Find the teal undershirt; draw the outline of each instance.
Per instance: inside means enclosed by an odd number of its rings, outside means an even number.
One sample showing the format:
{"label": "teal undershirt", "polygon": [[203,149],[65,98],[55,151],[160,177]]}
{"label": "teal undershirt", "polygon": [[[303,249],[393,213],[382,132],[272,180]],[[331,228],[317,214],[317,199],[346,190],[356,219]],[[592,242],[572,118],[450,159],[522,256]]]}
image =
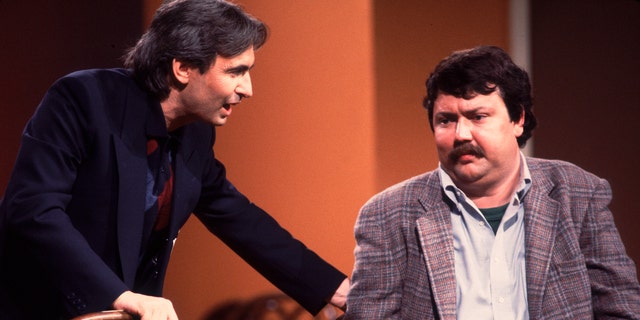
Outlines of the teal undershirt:
{"label": "teal undershirt", "polygon": [[479,209],[491,227],[495,235],[496,234],[501,221],[505,213],[509,203],[502,206],[493,208]]}

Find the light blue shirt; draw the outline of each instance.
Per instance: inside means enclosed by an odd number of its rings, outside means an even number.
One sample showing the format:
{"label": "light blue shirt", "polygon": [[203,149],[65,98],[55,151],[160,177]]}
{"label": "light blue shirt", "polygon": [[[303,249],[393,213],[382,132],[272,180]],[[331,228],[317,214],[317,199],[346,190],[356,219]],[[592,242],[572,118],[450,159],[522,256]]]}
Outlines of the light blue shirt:
{"label": "light blue shirt", "polygon": [[457,297],[457,319],[491,319],[500,320],[529,319],[527,304],[524,234],[524,209],[521,202],[531,185],[531,178],[524,156],[521,154],[521,181],[506,210],[498,229],[495,234],[486,220],[475,204],[459,189],[455,186],[446,172],[440,166],[439,171],[443,189],[448,198],[455,204],[451,213],[454,242]]}

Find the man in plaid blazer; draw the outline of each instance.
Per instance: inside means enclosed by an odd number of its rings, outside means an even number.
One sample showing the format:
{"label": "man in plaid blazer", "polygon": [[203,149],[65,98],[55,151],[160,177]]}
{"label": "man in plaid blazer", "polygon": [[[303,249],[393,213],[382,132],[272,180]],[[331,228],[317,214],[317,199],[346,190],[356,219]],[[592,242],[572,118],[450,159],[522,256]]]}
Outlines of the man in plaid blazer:
{"label": "man in plaid blazer", "polygon": [[527,158],[520,152],[536,124],[532,109],[531,88],[527,73],[515,65],[504,51],[496,47],[478,47],[454,53],[439,63],[427,81],[427,96],[424,101],[434,135],[440,162],[439,168],[398,184],[373,197],[362,208],[355,227],[356,259],[345,319],[543,319],[640,318],[640,289],[634,263],[626,254],[608,206],[612,192],[607,182],[567,162]]}

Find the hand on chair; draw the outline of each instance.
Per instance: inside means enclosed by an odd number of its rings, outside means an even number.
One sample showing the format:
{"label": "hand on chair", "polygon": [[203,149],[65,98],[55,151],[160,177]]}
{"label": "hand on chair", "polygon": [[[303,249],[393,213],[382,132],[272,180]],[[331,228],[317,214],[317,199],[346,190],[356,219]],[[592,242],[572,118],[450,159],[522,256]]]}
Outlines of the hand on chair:
{"label": "hand on chair", "polygon": [[123,310],[131,314],[140,316],[140,320],[179,320],[171,302],[164,298],[145,295],[134,293],[130,291],[126,291],[117,298],[113,304],[115,309]]}

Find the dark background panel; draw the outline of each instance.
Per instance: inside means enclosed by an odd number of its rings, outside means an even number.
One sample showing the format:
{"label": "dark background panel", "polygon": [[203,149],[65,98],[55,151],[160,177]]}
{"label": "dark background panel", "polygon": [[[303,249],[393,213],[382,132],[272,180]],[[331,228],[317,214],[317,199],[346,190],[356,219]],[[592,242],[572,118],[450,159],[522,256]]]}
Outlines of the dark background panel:
{"label": "dark background panel", "polygon": [[640,261],[640,203],[637,196],[640,191],[640,140],[640,4],[639,0],[561,0],[531,0],[532,24],[532,71],[535,99],[535,112],[540,124],[534,135],[535,142],[534,153],[538,157],[562,159],[575,163],[609,181],[613,190],[613,200],[610,206],[628,252],[638,265]]}
{"label": "dark background panel", "polygon": [[19,146],[21,132],[26,122],[33,112],[48,87],[58,78],[68,73],[79,69],[105,67],[118,67],[122,65],[121,58],[127,48],[134,44],[141,34],[143,26],[142,11],[142,1],[120,0],[98,1],[72,0],[58,1],[36,0],[25,1],[9,0],[0,0],[0,59],[3,71],[3,79],[0,85],[0,145],[3,151],[0,157],[0,194],[4,193]]}

